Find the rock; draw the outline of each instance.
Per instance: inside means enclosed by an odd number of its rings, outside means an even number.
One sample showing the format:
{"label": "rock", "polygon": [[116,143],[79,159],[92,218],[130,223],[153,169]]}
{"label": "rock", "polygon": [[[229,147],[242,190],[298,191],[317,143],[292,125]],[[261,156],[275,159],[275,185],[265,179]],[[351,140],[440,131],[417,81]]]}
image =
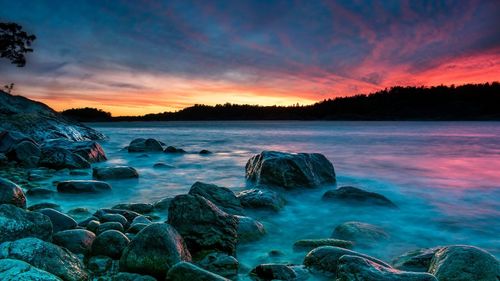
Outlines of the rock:
{"label": "rock", "polygon": [[89,276],[80,260],[68,250],[57,246],[39,239],[30,237],[21,239],[11,242],[6,242],[0,245],[0,258],[15,259],[24,261],[42,270],[44,270],[57,276],[64,280],[75,281],[84,280],[88,280]]}
{"label": "rock", "polygon": [[116,230],[107,230],[98,235],[95,239],[92,245],[92,249],[91,251],[94,256],[98,255],[107,256],[113,259],[119,259],[123,251],[128,245],[130,241],[124,234]]}
{"label": "rock", "polygon": [[139,139],[135,139],[129,144],[128,148],[128,152],[156,152],[154,151],[162,152],[163,148],[160,142],[154,139],[149,138],[151,139],[137,138]]}
{"label": "rock", "polygon": [[57,245],[65,248],[69,250],[75,254],[83,254],[85,255],[90,252],[91,247],[93,242],[96,237],[94,233],[84,229],[72,229],[70,230],[66,230],[58,232],[53,235],[53,243]]}
{"label": "rock", "polygon": [[171,202],[168,213],[168,223],[174,227],[179,232],[186,242],[190,251],[193,255],[205,252],[218,251],[225,253],[229,255],[234,255],[236,250],[238,221],[235,217],[224,212],[211,202],[203,197],[198,195],[191,195],[178,195]]}
{"label": "rock", "polygon": [[97,228],[96,234],[98,235],[106,231],[111,230],[116,230],[123,233],[124,232],[124,228],[122,224],[118,222],[107,222],[105,223],[101,223]]}
{"label": "rock", "polygon": [[41,209],[36,211],[49,217],[52,223],[54,233],[65,230],[72,229],[76,228],[78,224],[77,223],[73,218],[56,210],[48,208],[44,208],[46,209]]}
{"label": "rock", "polygon": [[225,187],[221,187],[214,184],[209,184],[201,182],[195,182],[190,189],[189,194],[202,196],[213,203],[223,211],[229,214],[238,215],[243,215],[243,208],[239,200],[231,190]]}
{"label": "rock", "polygon": [[334,167],[326,157],[321,154],[315,153],[311,154],[305,153],[300,153],[296,154],[271,151],[263,151],[263,152],[250,158],[246,165],[246,179],[254,184],[263,185],[279,186],[288,189],[303,187],[310,188],[328,184],[332,184],[336,182]]}
{"label": "rock", "polygon": [[169,146],[163,151],[166,153],[185,153],[187,152],[183,149],[177,148],[173,146]]}
{"label": "rock", "polygon": [[116,209],[127,210],[139,213],[140,214],[145,214],[149,213],[153,211],[155,207],[151,204],[147,203],[128,203],[124,204],[119,204],[112,207],[112,209]]}
{"label": "rock", "polygon": [[338,260],[337,276],[336,280],[343,281],[437,281],[436,277],[428,273],[423,273],[400,271],[390,267],[386,267],[359,256],[344,255]]}
{"label": "rock", "polygon": [[113,167],[104,167],[94,168],[93,171],[93,178],[96,179],[101,180],[120,179],[125,179],[136,178],[140,177],[136,169],[132,167],[126,166],[115,166]]}
{"label": "rock", "polygon": [[337,272],[337,268],[340,258],[345,255],[358,256],[366,259],[379,265],[384,267],[391,268],[389,264],[375,258],[350,250],[337,247],[329,246],[321,246],[309,252],[306,256],[304,260],[304,265],[310,269],[314,271],[320,272],[326,275],[330,275],[335,276]]}
{"label": "rock", "polygon": [[238,242],[247,242],[259,240],[263,236],[264,236],[266,232],[263,225],[255,219],[249,217],[243,216],[235,216],[238,220],[237,235],[238,233]]}
{"label": "rock", "polygon": [[437,251],[441,249],[441,247],[437,247],[433,248],[420,249],[409,251],[394,259],[392,262],[393,267],[400,270],[418,272],[427,272],[430,266],[432,259]]}
{"label": "rock", "polygon": [[204,149],[203,149],[198,153],[201,155],[207,155],[212,154],[212,152],[208,150]]}
{"label": "rock", "polygon": [[223,253],[213,252],[215,253],[210,253],[197,263],[197,265],[204,269],[227,278],[231,279],[235,279],[238,274],[239,263],[237,259],[232,256]]}
{"label": "rock", "polygon": [[81,218],[83,217],[87,217],[91,215],[90,211],[87,208],[83,207],[76,207],[78,208],[74,208],[68,211],[67,214],[73,217]]}
{"label": "rock", "polygon": [[11,204],[17,207],[26,208],[26,198],[24,193],[22,189],[16,184],[9,180],[0,177],[0,204]]}
{"label": "rock", "polygon": [[296,249],[305,250],[309,251],[315,248],[322,246],[333,246],[347,249],[351,249],[353,246],[353,242],[344,240],[336,239],[328,238],[330,239],[304,239],[296,241],[293,246],[295,250]]}
{"label": "rock", "polygon": [[117,222],[121,224],[124,227],[128,225],[128,223],[127,219],[123,216],[119,214],[106,214],[100,217],[100,221],[101,223],[112,222]]}
{"label": "rock", "polygon": [[352,203],[353,206],[359,206],[360,204],[367,205],[375,205],[389,207],[394,208],[398,208],[393,202],[382,195],[377,193],[365,191],[365,190],[350,186],[343,186],[334,190],[330,190],[324,193],[322,199],[326,201],[337,201],[347,203]]}
{"label": "rock", "polygon": [[142,224],[149,224],[152,222],[149,219],[144,216],[139,216],[135,218],[134,219],[131,224],[132,224],[132,225],[141,223]]}
{"label": "rock", "polygon": [[113,261],[110,257],[104,256],[93,256],[88,259],[87,264],[87,268],[97,275],[103,275],[110,271],[113,265]]}
{"label": "rock", "polygon": [[3,166],[7,165],[8,164],[8,160],[7,156],[3,153],[0,153],[0,167]]}
{"label": "rock", "polygon": [[275,264],[272,263],[268,264],[262,264],[257,266],[250,272],[250,276],[254,278],[254,279],[266,281],[269,280],[292,280],[294,281],[299,280],[303,280],[307,279],[308,274],[306,269],[301,266],[288,265],[284,264]]}
{"label": "rock", "polygon": [[166,280],[171,281],[183,281],[187,280],[192,281],[228,281],[230,280],[221,276],[208,271],[194,265],[194,264],[187,262],[179,262],[171,268],[168,272]]}
{"label": "rock", "polygon": [[143,229],[149,225],[147,224],[141,223],[137,223],[132,225],[127,229],[127,233],[136,234],[140,232]]}
{"label": "rock", "polygon": [[72,176],[88,176],[89,174],[89,172],[84,170],[71,170],[69,174]]}
{"label": "rock", "polygon": [[367,245],[374,242],[386,240],[389,238],[389,235],[381,228],[377,226],[366,223],[359,222],[353,221],[349,221],[351,222],[346,222],[339,225],[335,228],[332,234],[332,238],[353,241],[359,244]]}
{"label": "rock", "polygon": [[56,204],[57,203],[47,202],[43,202],[41,203],[35,204],[28,207],[28,210],[33,211],[35,211],[46,208],[50,208],[52,209],[59,210],[61,209],[60,205]]}
{"label": "rock", "polygon": [[55,193],[55,191],[49,189],[43,188],[31,188],[33,189],[29,189],[26,193],[29,197],[33,197],[46,198],[53,196]]}
{"label": "rock", "polygon": [[436,276],[437,279],[441,281],[464,281],[468,280],[481,281],[496,281],[500,279],[500,262],[492,255],[486,251],[476,247],[464,245],[454,245],[443,247],[436,252],[431,262],[428,272]]}
{"label": "rock", "polygon": [[168,270],[176,263],[182,261],[191,261],[191,256],[184,243],[183,239],[175,229],[168,224],[160,223],[152,223],[136,235],[135,237],[125,249],[120,260],[120,267],[122,271],[133,272],[137,272],[154,276],[158,278],[164,278]]}
{"label": "rock", "polygon": [[91,167],[90,163],[79,155],[75,154],[68,150],[63,148],[57,147],[47,147],[42,149],[42,151],[38,165],[42,167],[52,168],[58,170],[69,168],[67,169],[87,169]]}
{"label": "rock", "polygon": [[161,211],[168,210],[169,207],[171,202],[173,199],[173,197],[168,197],[161,199],[153,204],[156,211]]}
{"label": "rock", "polygon": [[142,275],[134,273],[119,272],[119,273],[113,276],[112,281],[156,281],[157,279],[153,277],[146,275]]}
{"label": "rock", "polygon": [[21,280],[30,281],[63,281],[55,275],[39,269],[23,261],[12,259],[0,259],[0,280],[7,281],[17,281]]}
{"label": "rock", "polygon": [[26,211],[9,204],[2,204],[0,207],[0,243],[11,241],[27,237],[35,237],[49,241],[52,237],[52,224],[49,218],[41,213]]}
{"label": "rock", "polygon": [[41,153],[39,146],[35,143],[29,140],[25,140],[17,144],[11,148],[7,155],[9,160],[18,162],[21,166],[28,167],[36,167],[39,161]]}
{"label": "rock", "polygon": [[46,140],[60,138],[65,138],[73,141],[105,139],[104,135],[80,123],[74,121],[63,116],[42,103],[33,101],[21,96],[11,95],[0,90],[0,121],[0,131],[4,130],[9,131],[18,131],[39,142]]}
{"label": "rock", "polygon": [[241,192],[237,194],[242,206],[246,208],[261,209],[269,209],[274,211],[278,211],[282,209],[285,203],[285,200],[281,194],[274,191],[268,190],[255,189],[246,190]]}
{"label": "rock", "polygon": [[[13,131],[3,130],[1,127],[2,124],[0,124],[0,152],[4,154],[6,154],[10,152],[16,145],[22,142],[27,141],[37,145],[37,143],[26,135],[17,131]],[[0,96],[2,95],[2,91],[0,89]],[[0,117],[1,115],[1,109],[0,111]]]}
{"label": "rock", "polygon": [[67,139],[60,138],[58,139],[53,139],[45,141],[43,144],[44,147],[60,147],[68,150],[75,154],[77,154],[90,163],[102,162],[107,160],[106,155],[102,147],[98,142],[92,141],[71,141]]}
{"label": "rock", "polygon": [[94,233],[94,234],[97,233],[100,225],[100,222],[95,220],[91,220],[85,225],[86,229]]}
{"label": "rock", "polygon": [[128,222],[131,222],[137,217],[142,215],[138,213],[133,211],[128,210],[116,209],[98,209],[94,214],[95,217],[101,218],[103,215],[108,214],[119,214],[123,216],[127,219]]}
{"label": "rock", "polygon": [[95,193],[107,191],[111,191],[111,186],[106,182],[90,180],[72,180],[68,181],[62,181],[57,184],[57,188],[58,192],[65,193]]}
{"label": "rock", "polygon": [[153,166],[153,168],[158,169],[171,169],[176,168],[172,165],[160,162],[159,163],[155,163]]}

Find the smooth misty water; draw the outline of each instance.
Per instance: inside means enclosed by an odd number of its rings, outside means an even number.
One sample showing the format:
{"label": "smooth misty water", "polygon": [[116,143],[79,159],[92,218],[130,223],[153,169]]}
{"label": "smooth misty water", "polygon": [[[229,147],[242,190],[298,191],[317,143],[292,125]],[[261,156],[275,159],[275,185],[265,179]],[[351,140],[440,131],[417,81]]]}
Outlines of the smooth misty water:
{"label": "smooth misty water", "polygon": [[[334,163],[339,186],[353,185],[384,194],[401,208],[396,210],[372,207],[348,207],[333,203],[321,203],[321,195],[332,186],[312,190],[289,192],[287,196],[288,204],[281,213],[256,212],[248,214],[264,223],[269,235],[260,241],[239,247],[238,258],[243,267],[254,267],[257,263],[279,261],[301,263],[305,253],[292,251],[292,242],[304,238],[327,238],[338,223],[351,220],[363,221],[381,226],[391,235],[390,241],[359,250],[388,261],[406,250],[447,244],[469,244],[487,249],[498,257],[500,253],[500,123],[496,122],[168,122],[170,123],[104,123],[91,125],[106,134],[110,139],[102,144],[110,160],[97,165],[131,165],[140,171],[140,180],[111,181],[114,191],[110,194],[90,197],[82,196],[60,196],[54,199],[67,211],[71,208],[83,206],[95,209],[125,202],[153,202],[164,197],[186,193],[194,181],[203,181],[229,187],[238,192],[245,187],[245,163],[252,155],[264,150],[274,150],[294,152],[321,152]],[[137,137],[152,137],[174,146],[183,148],[190,153],[183,155],[149,153],[147,158],[140,154],[130,154],[122,148]],[[157,162],[165,162],[176,167],[170,170],[156,170],[151,167]],[[275,248],[285,254],[277,258],[271,258],[266,254]],[[203,148],[213,151],[213,155],[201,156],[196,153]]]}

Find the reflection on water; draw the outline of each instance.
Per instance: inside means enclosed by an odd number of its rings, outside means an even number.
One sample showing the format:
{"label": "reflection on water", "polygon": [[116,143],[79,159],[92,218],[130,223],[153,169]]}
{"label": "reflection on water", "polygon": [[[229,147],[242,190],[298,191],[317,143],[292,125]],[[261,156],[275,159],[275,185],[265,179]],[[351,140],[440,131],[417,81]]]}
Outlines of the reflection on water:
{"label": "reflection on water", "polygon": [[[392,210],[344,206],[320,202],[321,194],[330,186],[319,190],[287,194],[289,203],[283,212],[275,216],[258,213],[250,214],[263,221],[269,233],[262,241],[239,248],[239,258],[242,264],[250,267],[259,262],[275,261],[266,254],[276,248],[285,254],[277,260],[300,263],[305,253],[294,253],[291,246],[296,239],[329,237],[334,227],[343,221],[358,220],[383,226],[391,235],[391,240],[363,251],[384,259],[390,259],[401,252],[412,248],[457,243],[478,245],[499,256],[500,210],[500,123],[491,122],[239,122],[160,122],[144,123],[92,124],[111,138],[103,144],[110,160],[99,165],[121,164],[135,166],[142,176],[137,181],[112,181],[114,190],[112,194],[90,198],[65,196],[63,207],[67,209],[78,206],[97,208],[124,202],[150,202],[168,196],[187,192],[191,184],[198,180],[214,183],[240,190],[245,186],[244,165],[249,157],[263,150],[275,150],[297,152],[321,152],[334,163],[340,185],[355,185],[384,194],[400,206],[400,210]],[[121,149],[136,137],[152,137],[190,152],[186,155],[150,154],[130,154]],[[157,162],[163,162],[176,167],[169,170],[156,170],[151,167]],[[204,157],[195,153],[203,148],[215,153]]]}

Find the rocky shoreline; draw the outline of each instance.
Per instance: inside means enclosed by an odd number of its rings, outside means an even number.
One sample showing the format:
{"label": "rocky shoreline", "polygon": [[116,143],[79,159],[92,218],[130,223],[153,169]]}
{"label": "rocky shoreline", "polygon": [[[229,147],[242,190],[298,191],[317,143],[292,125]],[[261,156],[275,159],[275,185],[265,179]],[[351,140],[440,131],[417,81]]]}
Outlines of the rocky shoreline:
{"label": "rocky shoreline", "polygon": [[[500,262],[484,249],[466,245],[437,245],[433,248],[413,250],[396,257],[391,261],[384,261],[362,253],[362,248],[388,240],[391,234],[379,226],[358,221],[350,221],[337,225],[330,236],[317,239],[298,239],[291,247],[305,254],[302,264],[278,263],[253,264],[250,269],[238,262],[237,249],[242,245],[249,246],[266,236],[267,231],[262,223],[251,216],[255,209],[269,216],[278,216],[287,207],[286,196],[288,192],[305,193],[336,183],[336,172],[331,162],[322,154],[292,153],[265,151],[250,158],[244,168],[249,188],[235,194],[230,188],[202,182],[194,182],[188,193],[162,199],[155,202],[132,202],[102,207],[94,212],[82,207],[62,211],[56,203],[43,202],[31,205],[30,198],[50,198],[58,193],[77,198],[110,192],[113,186],[107,182],[140,178],[141,174],[134,167],[113,165],[92,167],[94,163],[106,161],[108,157],[94,136],[103,136],[88,127],[74,135],[87,137],[80,139],[61,134],[32,134],[28,131],[3,130],[0,134],[0,280],[172,280],[235,280],[248,278],[255,280],[381,280],[500,281]],[[334,202],[352,207],[383,208],[396,212],[405,206],[399,206],[384,195],[352,186],[341,186],[335,189],[326,190],[321,198],[325,202]],[[134,139],[122,153],[186,153],[183,149],[166,145],[157,139]],[[55,189],[40,182],[62,173],[69,176],[88,175],[92,180],[67,180],[54,183]],[[280,255],[279,251],[269,249],[269,255]],[[199,154],[210,155],[210,151],[204,150]],[[59,122],[55,113],[51,122]],[[158,164],[158,169],[169,168]]]}

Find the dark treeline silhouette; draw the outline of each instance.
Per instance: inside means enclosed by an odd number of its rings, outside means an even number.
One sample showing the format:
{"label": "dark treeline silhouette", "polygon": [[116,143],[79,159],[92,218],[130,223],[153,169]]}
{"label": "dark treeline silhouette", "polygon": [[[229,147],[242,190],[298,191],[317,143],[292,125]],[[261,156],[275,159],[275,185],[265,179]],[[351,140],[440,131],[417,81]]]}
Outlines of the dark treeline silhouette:
{"label": "dark treeline silhouette", "polygon": [[[207,120],[500,120],[500,82],[480,84],[468,84],[460,86],[410,87],[395,87],[387,89],[368,95],[359,95],[325,100],[312,105],[302,106],[265,106],[228,104],[212,106],[202,105],[195,105],[176,112],[168,112],[138,116],[113,117],[107,120],[118,121],[146,121]],[[80,121],[97,121],[88,119]]]}
{"label": "dark treeline silhouette", "polygon": [[65,116],[81,122],[93,122],[112,121],[112,118],[111,113],[103,111],[104,110],[93,108],[86,107],[84,108],[72,109],[64,110],[64,111],[60,113]]}

